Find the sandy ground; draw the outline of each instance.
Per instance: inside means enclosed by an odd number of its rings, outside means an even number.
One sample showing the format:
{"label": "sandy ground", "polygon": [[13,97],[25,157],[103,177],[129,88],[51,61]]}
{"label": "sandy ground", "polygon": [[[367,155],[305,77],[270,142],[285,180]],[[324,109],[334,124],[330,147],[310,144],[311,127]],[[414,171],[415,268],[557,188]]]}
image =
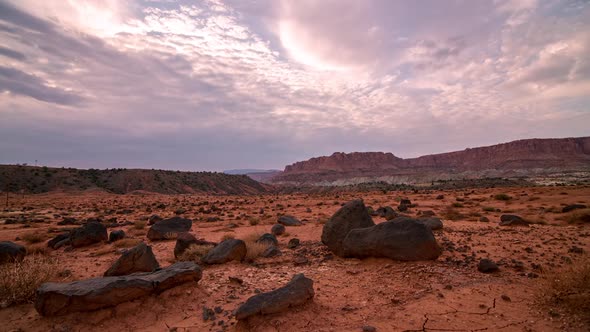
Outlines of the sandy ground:
{"label": "sandy ground", "polygon": [[[361,331],[364,325],[374,326],[379,331],[589,331],[588,325],[554,308],[549,309],[538,304],[538,296],[550,272],[576,263],[586,255],[568,252],[575,246],[590,252],[590,225],[569,225],[560,209],[566,204],[581,203],[590,205],[590,188],[562,187],[529,188],[465,189],[455,191],[346,193],[319,195],[214,196],[112,195],[99,193],[74,195],[52,194],[9,198],[9,205],[0,215],[0,240],[11,240],[27,246],[45,246],[45,243],[31,244],[21,240],[31,233],[42,234],[47,239],[72,226],[56,226],[66,216],[83,220],[89,217],[117,218],[117,222],[144,220],[152,214],[170,218],[179,207],[187,210],[180,215],[195,220],[191,232],[199,238],[217,242],[229,234],[239,238],[269,232],[279,215],[290,214],[306,222],[305,226],[287,227],[287,234],[278,238],[283,256],[272,258],[259,258],[253,263],[232,263],[204,268],[203,277],[199,283],[177,287],[161,294],[125,303],[113,308],[58,317],[41,317],[30,304],[0,309],[0,331],[175,331]],[[417,205],[407,213],[414,216],[420,211],[431,210],[444,219],[444,230],[434,232],[444,252],[435,262],[399,262],[386,259],[344,259],[332,256],[320,240],[323,223],[344,203],[354,198],[362,198],[369,207],[396,206],[401,197],[408,198]],[[295,273],[303,273],[314,281],[315,295],[313,302],[284,313],[252,318],[247,322],[237,323],[230,313],[257,291],[268,291],[284,285]],[[68,251],[63,248],[47,253],[59,259],[60,267],[71,271],[72,275],[59,281],[71,281],[101,276],[118,257],[121,249],[106,243]],[[150,242],[145,236],[147,229],[137,229],[133,225],[108,229],[124,229],[130,238],[140,239],[151,245],[161,265],[166,266],[174,262],[173,249],[175,241]],[[498,226],[500,215],[505,213],[517,214],[537,223],[528,228]],[[491,275],[476,271],[479,258],[489,258],[499,263],[501,271]],[[219,309],[214,321],[203,321],[203,307]],[[2,225],[1,220],[20,218],[38,221],[21,224]],[[457,222],[445,218],[454,202],[454,211],[463,215]],[[287,241],[296,237],[303,243],[298,249],[287,249]],[[503,192],[513,197],[510,201],[497,201],[492,196]],[[294,258],[307,257],[308,264],[295,265]],[[228,278],[237,277],[245,281],[241,285]],[[219,217],[219,221],[205,222],[211,216]],[[479,222],[481,216],[487,217],[490,222]],[[375,222],[384,222],[382,218],[374,217]],[[442,193],[445,199],[435,199]]]}

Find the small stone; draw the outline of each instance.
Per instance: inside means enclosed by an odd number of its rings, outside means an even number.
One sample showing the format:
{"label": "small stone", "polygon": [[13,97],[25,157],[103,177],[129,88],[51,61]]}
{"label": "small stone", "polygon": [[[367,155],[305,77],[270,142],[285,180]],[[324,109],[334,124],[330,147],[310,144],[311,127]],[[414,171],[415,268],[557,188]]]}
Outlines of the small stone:
{"label": "small stone", "polygon": [[363,332],[375,332],[378,330],[375,327],[366,325],[367,326],[363,326],[362,329]]}
{"label": "small stone", "polygon": [[290,239],[287,245],[287,246],[289,249],[293,249],[297,248],[300,244],[300,240],[296,238],[291,238],[293,239]]}
{"label": "small stone", "polygon": [[501,299],[507,302],[511,302],[511,298],[509,296],[505,295],[501,295]]}
{"label": "small stone", "polygon": [[482,272],[483,273],[489,273],[498,271],[499,269],[498,265],[491,260],[489,259],[481,259],[478,265],[478,271]]}

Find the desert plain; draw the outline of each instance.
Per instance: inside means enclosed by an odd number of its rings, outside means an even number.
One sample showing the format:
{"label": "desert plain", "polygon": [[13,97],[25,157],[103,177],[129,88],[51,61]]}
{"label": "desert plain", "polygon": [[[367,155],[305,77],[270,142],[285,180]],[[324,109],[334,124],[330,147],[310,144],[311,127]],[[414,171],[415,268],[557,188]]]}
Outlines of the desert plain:
{"label": "desert plain", "polygon": [[[11,241],[26,246],[29,254],[55,260],[55,272],[50,281],[65,282],[100,277],[126,249],[143,242],[151,247],[162,268],[177,262],[174,254],[175,240],[151,241],[146,237],[151,215],[167,218],[178,215],[193,221],[190,231],[196,238],[214,242],[232,238],[245,240],[249,249],[255,239],[268,232],[281,215],[291,215],[303,222],[302,226],[287,226],[284,234],[277,236],[281,255],[269,258],[257,257],[215,265],[202,265],[202,280],[107,308],[52,317],[41,316],[31,303],[4,305],[0,310],[0,330],[5,331],[588,331],[588,321],[557,302],[547,301],[548,293],[556,279],[587,263],[587,253],[590,249],[590,224],[574,220],[589,210],[563,211],[563,207],[574,204],[590,205],[590,188],[582,186],[560,187],[525,187],[395,191],[274,194],[239,196],[134,194],[118,195],[101,192],[59,193],[8,196],[6,205],[0,213],[0,241]],[[416,218],[428,211],[442,219],[443,229],[432,231],[443,253],[436,260],[407,262],[381,258],[342,258],[332,254],[321,240],[323,225],[343,204],[354,199],[362,199],[367,207],[397,207],[401,199],[409,199],[412,204],[403,214]],[[280,288],[299,272],[313,280],[314,296],[310,302],[278,313],[236,321],[234,311],[251,296]],[[124,230],[126,238],[111,243],[103,242],[80,248],[62,247],[56,250],[47,247],[47,240],[77,226],[60,224],[66,217],[81,222],[93,217],[107,225],[109,231]],[[517,214],[531,224],[527,227],[499,226],[502,214]],[[477,271],[480,259],[491,259],[500,269],[490,274]],[[293,237],[301,241],[297,247],[287,245]],[[373,214],[374,223],[384,222],[385,218]]]}

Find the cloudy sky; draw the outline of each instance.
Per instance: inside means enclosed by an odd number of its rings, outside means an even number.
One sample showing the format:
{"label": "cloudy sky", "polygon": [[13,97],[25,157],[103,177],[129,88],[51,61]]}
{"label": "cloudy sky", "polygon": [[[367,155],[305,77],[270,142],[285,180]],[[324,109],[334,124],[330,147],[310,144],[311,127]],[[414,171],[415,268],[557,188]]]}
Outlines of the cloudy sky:
{"label": "cloudy sky", "polygon": [[586,136],[590,134],[590,1],[430,0],[404,1],[382,0],[218,0],[200,1],[176,0],[0,0],[0,163],[22,163],[91,168],[133,167],[191,170],[220,170],[234,168],[279,168],[296,161],[340,151],[387,151],[403,158],[493,144],[522,138]]}

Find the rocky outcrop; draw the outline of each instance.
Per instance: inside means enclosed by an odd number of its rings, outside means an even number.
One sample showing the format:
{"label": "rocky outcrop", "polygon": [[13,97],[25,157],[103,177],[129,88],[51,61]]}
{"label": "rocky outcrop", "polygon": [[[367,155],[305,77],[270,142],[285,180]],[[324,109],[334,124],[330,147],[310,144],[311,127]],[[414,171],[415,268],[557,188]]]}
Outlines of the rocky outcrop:
{"label": "rocky outcrop", "polygon": [[342,243],[344,257],[354,257],[358,258],[375,257],[384,257],[396,260],[407,261],[432,260],[437,258],[442,253],[430,228],[424,224],[408,218],[401,221],[390,221],[381,223],[371,227],[354,229],[349,232]]}
{"label": "rocky outcrop", "polygon": [[256,295],[250,298],[234,312],[237,320],[243,320],[256,315],[263,315],[283,312],[292,307],[303,305],[314,298],[313,281],[302,274],[296,274],[287,285],[269,292]]}
{"label": "rocky outcrop", "polygon": [[66,283],[44,283],[36,290],[35,308],[40,315],[47,316],[53,316],[62,315],[74,312],[91,311],[112,306],[139,298],[154,293],[159,293],[163,291],[188,282],[198,282],[202,276],[201,268],[193,262],[180,262],[152,273],[138,273],[126,276],[96,278]]}
{"label": "rocky outcrop", "polygon": [[478,172],[493,174],[497,177],[511,174],[516,170],[525,174],[533,171],[550,173],[581,170],[590,172],[590,137],[547,139],[528,139],[484,147],[470,148],[460,151],[429,155],[416,158],[404,159],[399,158],[390,153],[374,152],[335,153],[330,156],[312,158],[286,166],[284,172],[275,176],[272,181],[278,183],[312,183],[337,182],[344,179],[357,179],[361,182],[383,177],[398,177],[409,183],[413,178],[426,175],[430,178],[446,178],[462,173],[473,177]]}
{"label": "rocky outcrop", "polygon": [[369,213],[362,200],[353,200],[342,207],[332,216],[328,222],[324,225],[321,238],[322,242],[334,253],[339,256],[344,256],[343,240],[351,230],[359,228],[365,228],[374,226],[374,223]]}

